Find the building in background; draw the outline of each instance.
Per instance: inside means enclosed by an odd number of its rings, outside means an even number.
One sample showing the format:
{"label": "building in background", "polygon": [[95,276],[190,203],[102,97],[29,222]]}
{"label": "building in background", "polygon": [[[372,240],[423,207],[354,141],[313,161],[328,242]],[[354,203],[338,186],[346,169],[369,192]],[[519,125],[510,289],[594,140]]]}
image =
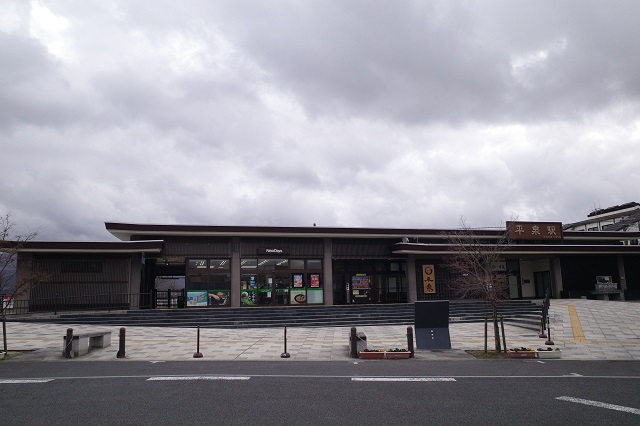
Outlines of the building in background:
{"label": "building in background", "polygon": [[[570,231],[640,231],[640,203],[634,202],[630,202],[625,204],[594,210],[587,215],[587,219],[573,223],[564,225],[564,229]],[[638,239],[634,242],[638,245]]]}
{"label": "building in background", "polygon": [[[19,296],[31,311],[46,310],[59,303],[82,307],[119,306],[123,308],[154,307],[151,300],[154,290],[169,284],[182,293],[186,308],[211,307],[238,307],[410,303],[417,300],[452,299],[456,297],[449,284],[453,277],[446,265],[447,258],[453,254],[449,237],[460,230],[358,228],[223,226],[170,225],[106,223],[106,229],[118,240],[111,242],[29,242],[20,249],[18,274],[38,273],[47,279]],[[640,239],[640,231],[573,231],[558,222],[512,222],[509,228],[510,240],[502,252],[504,259],[496,265],[496,273],[505,275],[509,283],[509,291],[511,299],[542,298],[548,292],[555,298],[601,296],[594,293],[598,280],[605,280],[622,298],[640,299],[640,246],[631,243]],[[491,243],[504,236],[508,229],[472,230],[474,238]]]}

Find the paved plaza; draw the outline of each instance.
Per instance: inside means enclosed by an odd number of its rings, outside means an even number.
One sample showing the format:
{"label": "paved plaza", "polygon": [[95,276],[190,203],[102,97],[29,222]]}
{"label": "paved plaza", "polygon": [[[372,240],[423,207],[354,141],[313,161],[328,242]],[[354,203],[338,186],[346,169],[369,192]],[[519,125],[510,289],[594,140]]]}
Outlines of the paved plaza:
{"label": "paved plaza", "polygon": [[[552,348],[561,348],[564,360],[640,360],[640,303],[575,299],[551,300],[550,312]],[[351,327],[300,328],[292,327],[287,329],[287,351],[291,357],[287,359],[280,358],[284,348],[284,328],[222,329],[200,328],[200,352],[205,360],[298,361],[323,361],[350,360],[348,342]],[[9,361],[61,361],[68,362],[106,360],[116,360],[120,327],[13,322],[8,322],[8,350],[28,350],[32,351]],[[161,361],[198,361],[193,356],[197,348],[197,328],[137,327],[127,326],[126,331],[126,357],[118,361],[136,360]],[[475,359],[464,350],[482,350],[484,346],[484,325],[480,323],[451,323],[450,328],[452,350],[416,350],[415,360],[464,360]],[[97,331],[112,331],[112,346],[102,349],[94,350],[88,354],[73,360],[62,359],[62,339],[68,328],[73,328],[75,334]],[[368,347],[376,349],[407,348],[407,325],[361,326],[352,325],[366,334]],[[538,332],[505,324],[507,347],[544,347],[547,339],[538,337]],[[378,362],[373,360],[359,362]]]}

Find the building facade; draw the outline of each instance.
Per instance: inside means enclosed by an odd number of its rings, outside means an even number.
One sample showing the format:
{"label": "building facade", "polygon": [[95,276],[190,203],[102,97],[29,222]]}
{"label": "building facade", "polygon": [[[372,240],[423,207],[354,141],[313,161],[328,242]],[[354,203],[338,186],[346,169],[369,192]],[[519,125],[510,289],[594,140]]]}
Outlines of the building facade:
{"label": "building facade", "polygon": [[[106,223],[106,228],[119,241],[109,242],[30,242],[20,248],[18,274],[36,273],[43,277],[40,283],[17,296],[28,301],[31,310],[46,309],[57,300],[73,300],[81,306],[101,306],[107,303],[125,307],[147,307],[147,299],[161,282],[173,282],[184,292],[186,308],[233,306],[238,307],[403,303],[433,299],[455,299],[456,295],[451,286],[452,275],[446,260],[464,247],[452,244],[451,236],[460,234],[460,230],[295,227],[207,226]],[[501,245],[501,261],[495,264],[496,273],[502,274],[509,283],[509,296],[514,299],[543,297],[547,291],[555,298],[592,297],[598,277],[609,277],[623,298],[640,299],[640,246],[628,243],[640,238],[640,232],[600,231],[563,231],[562,223],[540,222],[515,222],[501,230],[468,230],[468,237],[476,241]],[[501,242],[501,238],[508,234],[508,241]]]}
{"label": "building facade", "polygon": [[[589,213],[586,219],[581,221],[565,225],[563,229],[573,231],[616,231],[635,232],[640,231],[640,203],[633,202],[623,204],[602,209],[596,209]],[[635,244],[640,243],[638,240],[631,240],[630,243]]]}

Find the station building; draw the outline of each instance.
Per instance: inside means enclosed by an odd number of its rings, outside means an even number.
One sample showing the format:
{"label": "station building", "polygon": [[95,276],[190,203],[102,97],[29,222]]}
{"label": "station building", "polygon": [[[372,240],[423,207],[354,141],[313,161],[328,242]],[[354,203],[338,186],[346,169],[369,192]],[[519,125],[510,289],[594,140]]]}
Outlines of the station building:
{"label": "station building", "polygon": [[[451,275],[445,260],[463,248],[451,244],[451,236],[460,234],[460,230],[367,228],[222,226],[135,224],[108,222],[105,228],[117,239],[112,242],[59,242],[31,241],[19,248],[18,276],[39,275],[41,281],[15,298],[29,303],[30,310],[48,309],[53,300],[65,300],[83,306],[112,303],[131,308],[150,306],[148,299],[160,281],[173,280],[183,289],[186,308],[230,306],[234,307],[408,303],[420,300],[457,298],[450,287]],[[468,237],[491,244],[508,234],[510,240],[500,249],[504,260],[495,265],[496,272],[507,276],[511,299],[542,298],[547,290],[553,298],[594,297],[595,284],[604,277],[622,299],[640,299],[640,246],[629,242],[640,240],[640,232],[598,231],[566,231],[560,222],[510,222],[505,229],[467,230]]]}

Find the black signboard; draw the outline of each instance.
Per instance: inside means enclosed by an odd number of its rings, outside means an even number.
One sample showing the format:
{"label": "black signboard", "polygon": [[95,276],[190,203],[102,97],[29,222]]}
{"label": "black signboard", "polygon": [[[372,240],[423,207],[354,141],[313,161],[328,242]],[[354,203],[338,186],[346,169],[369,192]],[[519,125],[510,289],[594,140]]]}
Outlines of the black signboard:
{"label": "black signboard", "polygon": [[289,255],[289,248],[287,247],[261,247],[257,249],[257,254],[260,255],[273,255],[277,256],[282,255]]}
{"label": "black signboard", "polygon": [[436,300],[434,301],[419,301],[415,302],[415,317],[416,345],[417,349],[451,349],[451,345],[449,329],[449,300],[444,301]]}

